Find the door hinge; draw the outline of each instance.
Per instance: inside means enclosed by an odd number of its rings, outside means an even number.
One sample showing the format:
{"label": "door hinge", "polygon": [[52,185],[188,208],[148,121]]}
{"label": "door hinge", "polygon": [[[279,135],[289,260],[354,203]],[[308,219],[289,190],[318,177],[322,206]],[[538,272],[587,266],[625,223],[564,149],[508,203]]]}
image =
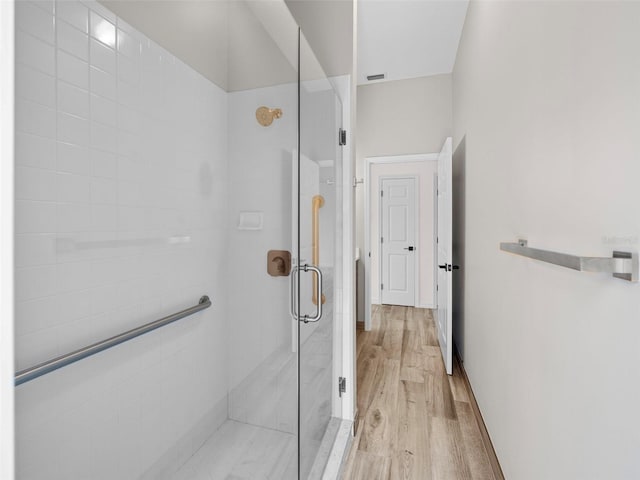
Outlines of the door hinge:
{"label": "door hinge", "polygon": [[346,144],[346,139],[347,139],[346,135],[347,131],[341,128],[339,130],[339,146],[345,146]]}
{"label": "door hinge", "polygon": [[381,197],[383,197],[383,193],[384,193],[382,189],[380,192]]}
{"label": "door hinge", "polygon": [[381,239],[381,244],[382,244],[384,240],[382,236]]}
{"label": "door hinge", "polygon": [[381,290],[385,289],[384,288],[384,284],[381,284]]}
{"label": "door hinge", "polygon": [[341,398],[343,393],[346,393],[346,378],[344,377],[339,377],[338,383],[339,395]]}

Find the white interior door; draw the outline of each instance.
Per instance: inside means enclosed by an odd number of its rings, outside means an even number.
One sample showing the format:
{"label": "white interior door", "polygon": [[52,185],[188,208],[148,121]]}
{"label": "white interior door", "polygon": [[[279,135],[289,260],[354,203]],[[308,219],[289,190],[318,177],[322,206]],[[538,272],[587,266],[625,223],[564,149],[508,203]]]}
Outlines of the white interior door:
{"label": "white interior door", "polygon": [[438,284],[437,296],[438,304],[436,325],[438,332],[438,337],[447,373],[452,375],[452,353],[453,349],[452,336],[452,275],[457,266],[452,265],[452,140],[449,136],[446,140],[438,158],[438,194],[437,221],[438,231],[437,235],[438,267]]}
{"label": "white interior door", "polygon": [[381,255],[381,300],[383,304],[415,306],[415,301],[416,223],[415,219],[416,211],[416,178],[382,178],[381,183],[380,209],[381,213],[381,229],[380,249]]}

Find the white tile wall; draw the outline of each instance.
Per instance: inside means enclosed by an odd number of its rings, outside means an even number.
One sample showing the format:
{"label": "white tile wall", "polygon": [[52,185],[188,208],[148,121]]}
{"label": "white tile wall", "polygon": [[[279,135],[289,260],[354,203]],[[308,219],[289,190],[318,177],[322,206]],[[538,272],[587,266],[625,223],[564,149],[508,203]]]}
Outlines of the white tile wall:
{"label": "white tile wall", "polygon": [[[229,253],[234,262],[234,268],[229,271],[229,284],[244,286],[230,291],[230,315],[234,320],[230,327],[230,344],[237,348],[230,349],[230,388],[236,387],[262,363],[282,347],[291,345],[291,319],[288,311],[289,277],[271,277],[265,272],[266,252],[271,249],[291,250],[292,226],[291,199],[292,151],[297,147],[297,85],[292,84],[231,93],[229,97],[229,154],[230,158],[229,169],[230,181],[235,187],[230,193],[230,216],[228,226],[230,234]],[[243,211],[264,211],[264,229],[259,231],[242,231],[237,229],[238,215]],[[272,105],[282,109],[285,114],[266,129],[255,121],[255,108],[260,105]],[[252,402],[255,407],[261,400],[256,397]]]}
{"label": "white tile wall", "polygon": [[56,156],[55,139],[51,139],[18,133],[16,135],[16,162],[20,165],[50,169],[55,168]]}
{"label": "white tile wall", "polygon": [[81,58],[76,57],[61,50],[58,49],[56,65],[58,80],[70,83],[84,89],[88,89],[88,68],[89,64]]}
{"label": "white tile wall", "polygon": [[54,40],[54,18],[51,13],[29,2],[17,2],[16,7],[16,26],[21,29],[47,42],[52,44]]}
{"label": "white tile wall", "polygon": [[65,1],[56,2],[56,8],[57,20],[63,20],[73,26],[83,33],[88,33],[88,8],[83,4],[79,2]]}
{"label": "white tile wall", "polygon": [[26,98],[31,99],[37,103],[50,107],[55,107],[56,98],[55,97],[55,77],[43,73],[24,65],[18,65],[16,69],[16,95],[21,98]]}
{"label": "white tile wall", "polygon": [[[18,370],[193,304],[207,292],[215,305],[202,313],[16,388],[18,479],[138,478],[175,446],[176,439],[193,448],[190,432],[206,435],[197,424],[202,418],[215,429],[211,410],[226,404],[227,384],[226,280],[227,170],[227,95],[97,3],[65,1],[50,2],[17,2],[16,261],[16,361]],[[181,447],[178,456],[188,456],[187,448]]]}
{"label": "white tile wall", "polygon": [[16,59],[20,59],[20,61],[47,74],[54,75],[56,70],[55,65],[55,47],[51,44],[43,41],[31,35],[20,29],[16,29]]}
{"label": "white tile wall", "polygon": [[88,37],[84,32],[63,21],[59,20],[56,24],[57,36],[57,48],[73,55],[85,61],[89,61],[88,42]]}

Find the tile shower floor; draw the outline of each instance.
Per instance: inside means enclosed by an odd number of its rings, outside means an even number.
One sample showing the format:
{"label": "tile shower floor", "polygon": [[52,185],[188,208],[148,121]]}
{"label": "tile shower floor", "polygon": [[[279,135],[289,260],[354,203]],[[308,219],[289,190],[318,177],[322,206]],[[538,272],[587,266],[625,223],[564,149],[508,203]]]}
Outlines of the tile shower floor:
{"label": "tile shower floor", "polygon": [[[171,480],[295,480],[297,476],[297,439],[295,433],[296,407],[290,386],[295,386],[297,356],[287,346],[277,351],[253,372],[230,396],[231,416],[242,421],[228,419],[176,473]],[[330,397],[325,393],[331,391],[332,362],[331,357],[333,306],[332,298],[333,274],[328,268],[325,274],[325,289],[328,298],[323,317],[329,321],[321,322],[305,342],[304,348],[302,399],[303,449],[301,461],[301,471],[311,480],[320,480],[338,429],[339,419],[330,419],[331,411]],[[274,386],[286,385],[281,393]]]}
{"label": "tile shower floor", "polygon": [[297,472],[296,452],[297,444],[295,435],[279,431],[247,424],[228,419],[180,469],[174,476],[175,480],[295,480]]}

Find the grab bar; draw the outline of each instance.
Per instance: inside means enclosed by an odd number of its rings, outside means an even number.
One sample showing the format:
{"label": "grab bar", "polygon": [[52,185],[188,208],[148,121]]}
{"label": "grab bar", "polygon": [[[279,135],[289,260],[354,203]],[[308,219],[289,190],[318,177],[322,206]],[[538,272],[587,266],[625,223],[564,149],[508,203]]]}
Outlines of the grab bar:
{"label": "grab bar", "polygon": [[[315,195],[312,199],[312,266],[319,267],[319,209],[323,207],[325,202],[323,195]],[[313,305],[318,305],[317,286],[318,278],[318,274],[313,275],[312,299]],[[326,302],[325,294],[321,294],[322,304]]]}
{"label": "grab bar", "polygon": [[528,247],[527,241],[522,239],[515,243],[500,243],[501,250],[545,262],[579,271],[602,273],[612,273],[614,277],[634,282],[639,281],[639,267],[638,254],[634,252],[628,252],[614,251],[612,257],[585,257],[538,249]]}
{"label": "grab bar", "polygon": [[213,305],[208,296],[205,295],[200,298],[198,305],[193,306],[173,314],[135,328],[120,334],[69,353],[44,362],[37,365],[20,371],[15,374],[15,387],[61,368],[125,342],[205,309]]}

